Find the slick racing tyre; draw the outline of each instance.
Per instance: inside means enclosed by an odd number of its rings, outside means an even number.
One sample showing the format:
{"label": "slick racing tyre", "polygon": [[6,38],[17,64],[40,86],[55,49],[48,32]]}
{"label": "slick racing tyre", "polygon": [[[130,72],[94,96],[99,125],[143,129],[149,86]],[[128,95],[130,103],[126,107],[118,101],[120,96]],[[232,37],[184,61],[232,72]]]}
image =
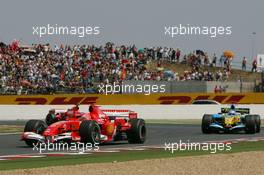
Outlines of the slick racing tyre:
{"label": "slick racing tyre", "polygon": [[[43,133],[47,127],[46,123],[44,121],[40,120],[29,120],[26,124],[24,130],[24,132],[32,132],[42,135],[40,134],[44,134]],[[38,141],[30,139],[26,139],[28,140],[25,140],[26,144],[31,147],[33,147],[33,144],[37,144]]]}
{"label": "slick racing tyre", "polygon": [[261,124],[261,120],[259,115],[252,115],[255,117],[256,129],[256,133],[259,133],[260,131]]}
{"label": "slick racing tyre", "polygon": [[208,127],[211,125],[212,121],[212,115],[206,114],[205,113],[202,119],[202,124],[201,128],[203,133],[207,134],[211,133],[211,129]]}
{"label": "slick racing tyre", "polygon": [[256,120],[254,115],[246,115],[245,118],[245,127],[246,127],[245,129],[246,133],[250,134],[254,134],[256,131]]}
{"label": "slick racing tyre", "polygon": [[86,143],[90,143],[94,145],[96,143],[100,143],[100,127],[96,121],[90,120],[84,120],[81,124],[79,130],[80,135],[81,139],[82,142]]}
{"label": "slick racing tyre", "polygon": [[146,139],[146,128],[145,121],[142,119],[138,119],[134,118],[136,119],[130,119],[129,122],[131,124],[131,128],[127,131],[127,136],[129,144],[130,143],[144,143]]}

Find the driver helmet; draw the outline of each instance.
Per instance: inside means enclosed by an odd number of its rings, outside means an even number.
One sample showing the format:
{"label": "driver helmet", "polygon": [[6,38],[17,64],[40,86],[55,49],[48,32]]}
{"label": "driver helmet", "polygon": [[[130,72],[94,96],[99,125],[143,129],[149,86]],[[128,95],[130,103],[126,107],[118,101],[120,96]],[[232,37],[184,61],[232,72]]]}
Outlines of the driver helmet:
{"label": "driver helmet", "polygon": [[234,110],[230,110],[229,113],[229,115],[235,115],[236,113],[236,111]]}
{"label": "driver helmet", "polygon": [[233,103],[230,108],[229,114],[231,115],[235,115],[236,113],[235,109],[235,105]]}

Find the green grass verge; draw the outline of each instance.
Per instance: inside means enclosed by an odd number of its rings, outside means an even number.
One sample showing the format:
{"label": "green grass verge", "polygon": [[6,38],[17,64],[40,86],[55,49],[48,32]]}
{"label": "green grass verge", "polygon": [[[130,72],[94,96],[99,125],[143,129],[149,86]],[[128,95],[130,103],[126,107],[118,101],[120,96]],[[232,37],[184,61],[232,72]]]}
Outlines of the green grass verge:
{"label": "green grass verge", "polygon": [[24,126],[16,125],[0,125],[0,133],[14,133],[23,132],[24,128]]}
{"label": "green grass verge", "polygon": [[[77,155],[53,157],[35,158],[30,158],[20,159],[14,160],[0,161],[0,170],[4,170],[23,169],[45,167],[51,166],[74,165],[90,163],[121,162],[135,160],[151,159],[164,158],[168,158],[184,156],[194,156],[210,154],[213,155],[208,151],[177,151],[172,154],[171,152],[163,150],[156,150],[134,151],[127,151],[115,153],[100,153],[88,155]],[[232,146],[231,151],[220,151],[215,154],[223,153],[226,154],[232,153],[252,151],[264,151],[264,141],[260,141],[256,142],[242,142],[230,145]]]}

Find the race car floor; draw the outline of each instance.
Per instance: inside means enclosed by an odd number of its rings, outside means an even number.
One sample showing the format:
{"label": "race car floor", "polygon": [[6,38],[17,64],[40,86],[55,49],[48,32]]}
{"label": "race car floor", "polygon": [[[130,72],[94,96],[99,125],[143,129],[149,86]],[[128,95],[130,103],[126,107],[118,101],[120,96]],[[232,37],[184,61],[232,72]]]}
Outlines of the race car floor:
{"label": "race car floor", "polygon": [[[143,144],[129,144],[125,141],[121,142],[116,142],[108,144],[100,145],[100,150],[108,149],[112,149],[114,150],[120,148],[120,149],[147,146],[163,146],[167,143],[171,143],[190,142],[188,143],[197,142],[220,141],[236,139],[245,140],[249,140],[257,138],[264,138],[264,133],[262,128],[261,132],[256,134],[246,134],[242,133],[236,134],[202,134],[200,125],[191,125],[153,124],[147,124],[147,141]],[[22,141],[20,141],[20,134],[8,134],[6,135],[0,135],[0,156],[7,155],[12,155],[38,153],[38,151],[33,149],[29,147]]]}

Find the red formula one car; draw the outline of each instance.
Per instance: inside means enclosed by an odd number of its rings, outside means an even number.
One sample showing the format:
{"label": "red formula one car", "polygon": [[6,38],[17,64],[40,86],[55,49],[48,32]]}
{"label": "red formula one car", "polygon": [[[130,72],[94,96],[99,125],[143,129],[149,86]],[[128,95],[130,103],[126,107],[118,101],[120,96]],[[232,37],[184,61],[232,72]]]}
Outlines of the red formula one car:
{"label": "red formula one car", "polygon": [[25,141],[27,145],[31,147],[40,142],[44,143],[51,142],[59,142],[63,141],[68,142],[81,142],[94,144],[97,143],[109,142],[121,140],[128,140],[129,143],[144,143],[146,138],[146,131],[145,120],[137,118],[137,113],[129,110],[102,110],[98,107],[100,106],[92,105],[89,108],[89,112],[85,113],[79,111],[78,105],[70,109],[66,110],[57,110],[53,109],[49,111],[45,122],[41,120],[29,120],[26,124],[22,136],[21,140]]}

